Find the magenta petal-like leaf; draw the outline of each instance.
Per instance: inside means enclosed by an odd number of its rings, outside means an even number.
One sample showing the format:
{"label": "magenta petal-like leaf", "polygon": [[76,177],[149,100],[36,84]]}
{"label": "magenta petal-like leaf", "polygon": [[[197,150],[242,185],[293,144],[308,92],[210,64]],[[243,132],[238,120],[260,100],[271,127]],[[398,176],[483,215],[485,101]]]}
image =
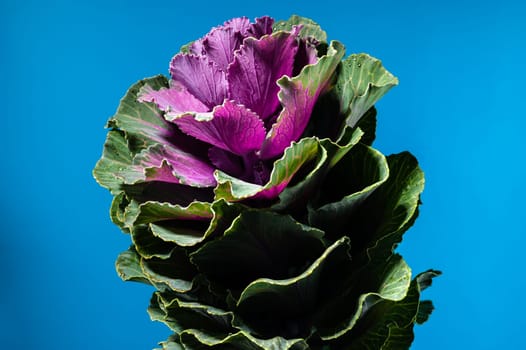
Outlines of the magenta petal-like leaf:
{"label": "magenta petal-like leaf", "polygon": [[240,32],[244,37],[251,26],[250,21],[247,17],[237,17],[239,18],[234,18],[229,20],[225,22],[222,26],[218,27],[223,29],[230,28],[234,30],[236,32]]}
{"label": "magenta petal-like leaf", "polygon": [[318,61],[317,53],[318,54],[316,47],[316,42],[312,38],[304,39],[302,38],[299,45],[294,64],[293,77],[300,73],[304,66],[314,64]]}
{"label": "magenta petal-like leaf", "polygon": [[239,48],[244,38],[240,32],[230,27],[225,28],[217,28],[213,30],[208,34],[203,42],[203,53],[207,56],[209,60],[214,62],[222,71],[226,71],[227,67],[232,61],[234,57],[234,51]]}
{"label": "magenta petal-like leaf", "polygon": [[221,169],[227,173],[237,177],[244,173],[244,168],[242,158],[232,153],[217,147],[211,147],[208,152],[208,156],[213,165],[218,169]]}
{"label": "magenta petal-like leaf", "polygon": [[249,33],[252,27],[248,18],[246,17],[241,17],[239,18],[234,18],[225,22],[223,25],[213,28],[206,36],[195,41],[189,45],[189,52],[193,54],[198,56],[206,54],[205,43],[211,35],[218,35],[218,33],[214,34],[217,31],[221,32],[225,32],[236,33],[242,37],[241,40]]}
{"label": "magenta petal-like leaf", "polygon": [[160,110],[175,115],[186,112],[206,112],[210,109],[191,94],[178,82],[172,82],[170,88],[162,88],[157,91],[153,90],[150,86],[146,85],[140,90],[138,100],[140,102],[152,102],[156,104]]}
{"label": "magenta petal-like leaf", "polygon": [[253,37],[258,39],[265,35],[268,35],[272,33],[272,26],[274,22],[273,18],[266,16],[262,16],[264,17],[256,18],[256,19],[255,23],[251,24],[249,29],[248,30],[249,36]]}
{"label": "magenta petal-like leaf", "polygon": [[143,169],[144,175],[144,180],[177,183],[198,187],[211,187],[217,184],[213,175],[215,169],[209,164],[191,154],[185,152],[172,145],[167,144],[163,145],[157,145],[146,149],[134,159],[134,166]]}
{"label": "magenta petal-like leaf", "polygon": [[188,52],[191,54],[199,56],[203,54],[204,49],[203,47],[203,43],[205,38],[201,38],[197,40],[196,40],[189,45],[188,48]]}
{"label": "magenta petal-like leaf", "polygon": [[257,115],[245,107],[229,100],[225,100],[223,105],[216,106],[212,112],[208,113],[200,113],[183,115],[173,120],[183,132],[200,140],[238,155],[243,155],[259,149],[265,137],[266,132],[263,123]]}
{"label": "magenta petal-like leaf", "polygon": [[273,20],[269,17],[265,17],[257,18],[255,23],[250,23],[246,17],[236,18],[226,22],[221,26],[212,29],[204,38],[197,41],[191,46],[191,51],[198,55],[203,55],[216,64],[221,70],[226,71],[229,64],[233,61],[234,53],[240,46],[244,38],[251,36],[258,39],[264,35],[271,34]]}
{"label": "magenta petal-like leaf", "polygon": [[261,158],[268,159],[280,155],[294,140],[298,139],[308,123],[312,109],[316,100],[316,96],[309,96],[309,91],[300,83],[295,85],[289,78],[285,77],[280,82],[282,89],[280,93],[284,108],[270,132],[269,137],[265,141],[260,153]]}
{"label": "magenta petal-like leaf", "polygon": [[215,64],[209,61],[206,57],[183,54],[176,54],[173,58],[170,64],[170,73],[173,80],[182,84],[189,92],[210,109],[217,105],[221,104],[225,98],[227,93],[227,85],[225,73]]}
{"label": "magenta petal-like leaf", "polygon": [[265,36],[260,39],[246,38],[243,44],[236,53],[233,62],[229,67],[227,76],[229,91],[229,97],[239,102],[258,114],[261,118],[265,119],[271,116],[279,106],[279,101],[277,95],[279,87],[275,82],[284,75],[290,76],[293,70],[294,60],[298,45],[298,29],[291,33],[281,32],[271,36]]}
{"label": "magenta petal-like leaf", "polygon": [[323,56],[317,63],[313,65],[305,66],[299,75],[293,78],[284,77],[277,82],[281,88],[279,96],[283,109],[270,131],[261,148],[260,155],[261,159],[269,159],[281,155],[284,150],[294,141],[300,137],[304,131],[309,121],[313,109],[318,97],[330,83],[334,72],[338,64],[344,53],[344,49],[342,45],[337,42],[333,42],[329,48],[327,55]]}

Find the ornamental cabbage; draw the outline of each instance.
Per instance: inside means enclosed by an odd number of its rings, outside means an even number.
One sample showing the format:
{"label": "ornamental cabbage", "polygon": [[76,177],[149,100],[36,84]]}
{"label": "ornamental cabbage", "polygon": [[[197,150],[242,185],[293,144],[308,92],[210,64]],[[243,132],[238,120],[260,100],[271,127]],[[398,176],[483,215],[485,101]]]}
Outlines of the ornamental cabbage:
{"label": "ornamental cabbage", "polygon": [[260,17],[251,23],[247,18],[235,18],[211,30],[204,37],[184,46],[169,62],[170,79],[161,76],[145,79],[132,86],[122,100],[116,114],[107,123],[109,130],[102,156],[94,170],[95,179],[114,196],[110,211],[112,221],[131,236],[132,246],[118,257],[116,265],[121,279],[148,283],[156,289],[149,308],[151,318],[165,323],[175,333],[160,345],[165,349],[403,349],[411,346],[414,323],[424,323],[433,309],[431,302],[420,300],[420,293],[439,272],[432,269],[413,277],[410,268],[394,250],[417,217],[424,178],[415,158],[407,152],[385,156],[371,146],[375,138],[376,110],[373,104],[399,81],[377,60],[365,54],[353,54],[344,59],[344,46],[336,40],[328,43],[325,32],[312,20],[293,15],[289,20],[275,23],[270,17]]}

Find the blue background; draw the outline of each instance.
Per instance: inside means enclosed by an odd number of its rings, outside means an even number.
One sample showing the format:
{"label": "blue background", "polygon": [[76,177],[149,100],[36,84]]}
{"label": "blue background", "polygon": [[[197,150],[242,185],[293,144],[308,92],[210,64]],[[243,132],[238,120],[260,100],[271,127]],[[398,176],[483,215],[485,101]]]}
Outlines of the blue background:
{"label": "blue background", "polygon": [[437,309],[427,324],[417,328],[413,349],[524,349],[524,294],[525,197],[525,82],[526,42],[525,7],[518,1],[441,1],[436,5],[419,1],[332,2],[304,3],[281,0],[253,2],[229,1],[42,1],[38,2],[9,0],[0,2],[0,94],[1,98],[0,265],[2,269],[0,292],[0,348],[26,349],[150,349],[170,333],[162,324],[151,322],[146,313],[151,287],[119,281],[113,266],[117,254],[128,247],[129,239],[110,222],[108,212],[111,196],[92,179],[91,170],[100,155],[106,131],[102,128],[128,87],[138,79],[167,72],[169,60],[182,44],[197,38],[228,18],[245,15],[251,18],[267,14],[282,20],[294,13],[315,19],[332,38],[345,43],[348,52],[366,52],[380,59],[401,81],[377,106],[380,114],[376,147],[388,154],[408,149],[416,155],[426,173],[426,185],[420,219],[407,234],[400,249],[416,273],[431,267],[445,272],[425,294],[434,300]]}

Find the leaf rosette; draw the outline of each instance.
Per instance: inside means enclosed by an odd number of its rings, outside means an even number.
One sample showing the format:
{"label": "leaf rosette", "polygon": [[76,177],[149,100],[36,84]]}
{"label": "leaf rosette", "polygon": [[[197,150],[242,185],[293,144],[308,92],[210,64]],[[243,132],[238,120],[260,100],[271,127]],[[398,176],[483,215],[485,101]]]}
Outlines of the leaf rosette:
{"label": "leaf rosette", "polygon": [[165,349],[403,349],[411,345],[414,324],[426,321],[433,308],[430,301],[420,301],[420,293],[439,272],[431,270],[414,277],[402,257],[393,251],[417,216],[424,178],[415,158],[406,152],[386,157],[371,146],[375,138],[376,112],[373,104],[398,82],[379,61],[365,54],[351,55],[344,59],[345,49],[338,41],[327,42],[326,33],[312,20],[296,16],[276,23],[267,16],[251,22],[246,18],[235,18],[211,30],[204,37],[184,46],[170,61],[170,77],[156,76],[135,83],[122,99],[116,114],[107,123],[109,129],[102,156],[94,170],[95,179],[114,196],[110,211],[112,221],[131,236],[132,246],[117,258],[117,270],[122,279],[150,284],[156,289],[149,307],[150,318],[164,323],[175,333],[160,345]]}

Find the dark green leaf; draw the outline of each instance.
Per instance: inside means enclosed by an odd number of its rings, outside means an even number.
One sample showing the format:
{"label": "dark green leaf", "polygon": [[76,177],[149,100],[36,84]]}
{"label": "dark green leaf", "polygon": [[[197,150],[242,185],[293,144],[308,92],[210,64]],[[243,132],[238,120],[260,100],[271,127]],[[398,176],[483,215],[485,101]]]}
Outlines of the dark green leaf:
{"label": "dark green leaf", "polygon": [[137,251],[141,256],[148,259],[155,257],[163,259],[167,259],[170,255],[175,245],[164,241],[153,234],[149,225],[140,225],[134,227],[131,233],[132,237],[132,240]]}
{"label": "dark green leaf", "polygon": [[421,292],[427,288],[432,285],[432,279],[436,277],[442,275],[441,271],[433,270],[431,269],[417,275],[416,278]]}
{"label": "dark green leaf", "polygon": [[329,139],[319,140],[321,147],[318,148],[318,157],[308,170],[304,172],[301,171],[297,173],[298,181],[293,180],[283,191],[279,197],[279,202],[272,206],[272,210],[281,211],[286,209],[290,212],[292,209],[300,207],[305,210],[308,199],[312,197],[317,190],[322,186],[328,171],[332,169],[351,148],[359,142],[362,135],[360,130],[353,131],[349,129],[350,134],[346,143],[340,146]]}
{"label": "dark green leaf", "polygon": [[213,215],[210,203],[194,202],[185,207],[168,203],[151,202],[151,201],[140,205],[138,214],[133,225],[148,224],[153,235],[167,242],[172,242],[180,246],[192,246],[202,241],[205,237]]}
{"label": "dark green leaf", "polygon": [[348,252],[350,248],[349,239],[344,237],[325,250],[326,251],[302,273],[291,278],[278,280],[265,278],[258,279],[245,288],[238,301],[238,312],[245,323],[254,328],[260,333],[266,336],[276,334],[287,337],[308,336],[312,330],[312,314],[317,304],[319,295],[323,290],[332,287],[326,282],[334,277],[341,278],[341,272],[346,270],[351,262]]}
{"label": "dark green leaf", "polygon": [[362,144],[358,144],[349,151],[334,167],[328,174],[324,182],[319,188],[319,195],[317,201],[311,204],[312,208],[309,213],[309,220],[310,224],[323,230],[334,239],[350,233],[348,222],[359,206],[376,190],[386,181],[389,175],[389,171],[386,159],[382,154],[374,149]]}
{"label": "dark green leaf", "polygon": [[371,307],[364,316],[358,322],[351,332],[335,342],[338,344],[346,344],[345,349],[360,350],[365,349],[374,350],[378,349],[387,350],[407,350],[411,345],[413,338],[413,324],[418,311],[419,295],[418,287],[416,281],[413,281],[405,297],[401,301],[382,300]]}
{"label": "dark green leaf", "polygon": [[320,296],[321,304],[316,319],[316,326],[322,339],[327,340],[336,339],[352,332],[358,321],[366,315],[373,306],[384,301],[400,301],[406,297],[411,281],[411,270],[404,260],[399,255],[395,255],[383,264],[374,264],[356,273],[349,273],[342,278],[341,274],[337,274],[343,281]]}
{"label": "dark green leaf", "polygon": [[420,203],[420,195],[424,188],[424,175],[415,158],[409,152],[404,152],[399,154],[388,156],[387,159],[389,165],[390,175],[388,179],[372,196],[370,204],[373,204],[373,208],[369,207],[369,210],[375,210],[376,215],[381,215],[378,226],[371,238],[367,253],[370,258],[375,255],[385,257],[390,255],[398,243],[402,240],[402,236],[413,224],[418,214],[418,207]]}
{"label": "dark green leaf", "polygon": [[210,203],[194,202],[185,207],[168,203],[151,202],[146,202],[140,205],[138,216],[135,219],[134,225],[163,221],[181,219],[192,220],[200,220],[211,219],[213,216]]}
{"label": "dark green leaf", "polygon": [[193,280],[197,273],[196,269],[190,262],[185,250],[178,248],[173,248],[168,257],[159,258],[155,257],[147,259],[141,257],[140,264],[145,277],[160,291],[170,290],[176,292],[184,293],[190,291],[193,286]]}
{"label": "dark green leaf", "polygon": [[183,206],[187,206],[194,202],[213,202],[213,190],[210,188],[200,188],[177,184],[157,181],[153,181],[151,182],[141,183],[130,185],[123,185],[122,187],[128,197],[134,200],[140,204],[145,202],[152,201],[163,203],[169,203]]}
{"label": "dark green leaf", "polygon": [[384,261],[393,254],[394,247],[401,241],[403,233],[411,226],[416,218],[420,195],[424,185],[424,176],[415,158],[407,152],[388,156],[387,161],[389,169],[389,178],[380,186],[362,203],[352,211],[344,222],[344,226],[353,243],[352,251],[355,262],[359,265],[367,264],[373,257],[379,262]]}
{"label": "dark green leaf", "polygon": [[234,218],[243,210],[243,206],[219,200],[212,204],[204,202],[193,202],[185,207],[176,204],[153,202],[148,202],[141,204],[138,210],[138,214],[135,218],[133,225],[139,225],[148,223],[152,234],[166,242],[171,242],[181,246],[192,246],[200,243],[208,237],[219,231],[222,233],[231,223]]}
{"label": "dark green leaf", "polygon": [[434,306],[431,300],[424,300],[424,301],[420,301],[418,309],[418,313],[416,319],[416,323],[418,324],[422,324],[426,322],[429,318],[434,309]]}
{"label": "dark green leaf", "polygon": [[224,236],[207,243],[201,248],[191,255],[191,261],[211,280],[231,288],[242,288],[255,279],[262,277],[275,278],[286,278],[307,266],[323,252],[324,246],[322,240],[323,232],[313,228],[300,224],[290,217],[263,211],[246,211],[236,218],[229,229],[225,231]]}
{"label": "dark green leaf", "polygon": [[364,114],[355,127],[360,129],[364,132],[364,136],[362,137],[361,142],[367,145],[371,146],[376,138],[376,125],[377,121],[376,117],[377,113],[376,108],[373,106]]}
{"label": "dark green leaf", "polygon": [[125,215],[125,210],[129,203],[128,199],[124,192],[121,192],[113,198],[110,210],[110,217],[113,223],[120,227],[123,232],[128,233],[130,232],[129,228],[126,226]]}
{"label": "dark green leaf", "polygon": [[181,339],[186,349],[193,350],[204,349],[227,350],[306,350],[309,348],[303,339],[286,339],[279,337],[275,337],[268,339],[259,339],[246,332],[241,331],[233,334],[225,334],[209,332],[198,329],[189,329],[181,334]]}
{"label": "dark green leaf", "polygon": [[167,324],[175,333],[179,334],[186,330],[195,328],[198,329],[205,329],[210,332],[217,333],[230,333],[234,331],[231,325],[233,316],[234,315],[230,312],[210,306],[195,302],[189,302],[181,300],[167,293],[156,292],[152,297],[149,312],[152,319]]}
{"label": "dark green leaf", "polygon": [[157,350],[184,350],[184,347],[180,344],[178,335],[171,335],[167,340],[160,343],[158,344],[162,346],[162,349],[154,349]]}

